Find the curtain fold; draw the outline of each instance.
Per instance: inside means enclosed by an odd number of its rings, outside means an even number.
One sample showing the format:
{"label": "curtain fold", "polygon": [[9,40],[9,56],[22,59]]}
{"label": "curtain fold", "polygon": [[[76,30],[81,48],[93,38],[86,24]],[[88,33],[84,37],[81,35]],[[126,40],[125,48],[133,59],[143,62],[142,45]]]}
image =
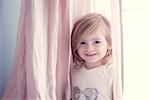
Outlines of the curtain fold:
{"label": "curtain fold", "polygon": [[47,84],[49,87],[49,88],[48,92],[51,100],[56,100],[56,69],[58,56],[57,51],[58,53],[58,33],[59,29],[58,27],[59,23],[58,19],[59,21],[59,0],[46,0],[47,4],[46,2],[47,9],[47,13],[48,21],[47,19],[48,29],[47,35],[48,39],[48,52],[47,67],[47,80],[48,80]]}
{"label": "curtain fold", "polygon": [[[121,11],[121,1],[119,0],[113,0],[115,1],[111,1],[111,17],[112,21],[111,19],[112,29],[112,39],[113,55],[113,65],[115,66],[114,69],[114,81],[113,90],[114,100],[123,100],[123,65],[124,67],[123,62],[123,42],[122,38],[123,40],[122,29],[122,23],[121,16],[122,18]],[[114,5],[118,5],[119,6],[114,6]]]}
{"label": "curtain fold", "polygon": [[[91,12],[95,12],[91,8],[94,4],[93,0],[22,0],[21,6],[20,17],[18,27],[17,37],[16,50],[12,69],[12,73],[8,82],[8,84],[3,97],[3,100],[10,100],[8,99],[20,100],[66,100],[65,93],[67,84],[69,83],[69,74],[71,62],[71,52],[70,39],[72,27],[74,22],[81,16]],[[91,6],[91,2],[93,2],[92,4]]]}

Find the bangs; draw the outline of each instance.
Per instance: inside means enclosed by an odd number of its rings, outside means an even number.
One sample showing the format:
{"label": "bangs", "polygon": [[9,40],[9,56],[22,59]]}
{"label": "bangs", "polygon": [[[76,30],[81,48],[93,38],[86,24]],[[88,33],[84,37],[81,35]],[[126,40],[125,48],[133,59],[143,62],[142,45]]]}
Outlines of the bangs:
{"label": "bangs", "polygon": [[87,37],[93,33],[94,33],[100,28],[100,24],[98,23],[87,27],[85,31],[84,29],[84,31],[80,36],[80,37],[77,42],[75,50],[76,49],[78,48],[80,43],[83,39]]}

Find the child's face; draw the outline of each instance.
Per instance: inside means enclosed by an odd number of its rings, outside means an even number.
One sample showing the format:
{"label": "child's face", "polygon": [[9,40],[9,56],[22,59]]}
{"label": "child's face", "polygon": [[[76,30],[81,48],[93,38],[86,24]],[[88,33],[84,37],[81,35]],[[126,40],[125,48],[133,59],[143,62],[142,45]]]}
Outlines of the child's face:
{"label": "child's face", "polygon": [[96,32],[88,35],[81,40],[79,44],[78,51],[79,56],[85,61],[86,65],[93,66],[97,66],[98,63],[100,63],[100,61],[106,54],[107,50],[109,47],[103,34],[101,30],[99,28]]}

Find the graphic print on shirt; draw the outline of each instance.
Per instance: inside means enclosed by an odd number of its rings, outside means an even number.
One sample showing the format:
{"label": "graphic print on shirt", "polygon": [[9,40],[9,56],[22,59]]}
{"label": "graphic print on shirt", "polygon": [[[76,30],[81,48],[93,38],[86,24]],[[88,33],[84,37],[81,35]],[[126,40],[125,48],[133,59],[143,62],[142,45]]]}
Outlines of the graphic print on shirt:
{"label": "graphic print on shirt", "polygon": [[74,86],[76,87],[73,87],[73,100],[80,100],[81,93],[82,94],[85,96],[86,100],[97,100],[98,94],[98,93],[97,89],[93,88],[86,88],[82,91],[78,86]]}

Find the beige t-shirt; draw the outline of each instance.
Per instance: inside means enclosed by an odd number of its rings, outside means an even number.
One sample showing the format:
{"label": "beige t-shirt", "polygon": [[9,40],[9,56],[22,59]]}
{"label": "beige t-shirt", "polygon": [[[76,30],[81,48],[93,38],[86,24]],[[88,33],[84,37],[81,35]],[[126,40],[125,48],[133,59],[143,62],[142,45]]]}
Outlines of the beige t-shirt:
{"label": "beige t-shirt", "polygon": [[84,67],[83,67],[79,69],[74,69],[71,73],[72,92],[72,100],[112,100],[112,66],[110,65],[105,65],[91,69],[87,69]]}

